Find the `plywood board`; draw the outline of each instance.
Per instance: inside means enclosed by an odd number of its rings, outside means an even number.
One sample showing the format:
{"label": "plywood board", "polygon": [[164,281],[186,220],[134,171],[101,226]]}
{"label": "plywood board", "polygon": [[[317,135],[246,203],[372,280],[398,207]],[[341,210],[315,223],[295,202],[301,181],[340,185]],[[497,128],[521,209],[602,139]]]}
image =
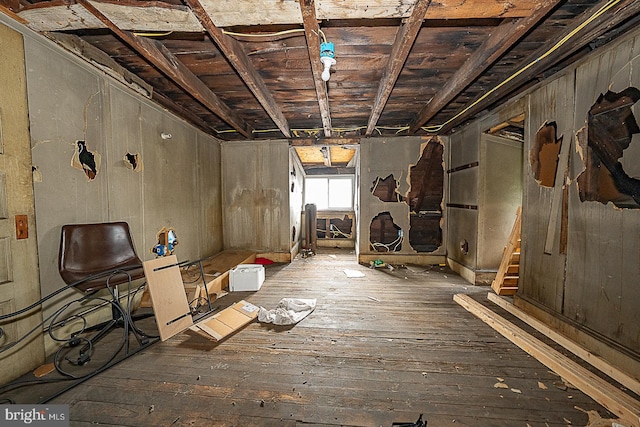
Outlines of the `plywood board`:
{"label": "plywood board", "polygon": [[189,329],[214,341],[219,341],[245,326],[256,318],[258,314],[258,307],[243,300],[218,313],[212,317],[200,322]]}
{"label": "plywood board", "polygon": [[[192,318],[180,272],[177,263],[176,255],[166,257],[144,262],[143,265],[152,302],[158,329],[162,342],[193,325]],[[170,265],[174,266],[160,269]]]}

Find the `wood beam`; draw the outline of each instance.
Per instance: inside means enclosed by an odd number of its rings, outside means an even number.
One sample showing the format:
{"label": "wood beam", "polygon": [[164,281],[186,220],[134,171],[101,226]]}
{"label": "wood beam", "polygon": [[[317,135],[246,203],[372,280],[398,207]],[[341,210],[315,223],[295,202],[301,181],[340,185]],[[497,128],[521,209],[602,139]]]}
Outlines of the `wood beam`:
{"label": "wood beam", "polygon": [[21,9],[21,5],[17,2],[13,0],[0,0],[0,11],[8,16],[13,19],[22,24],[27,25],[28,21],[21,17],[17,14]]}
{"label": "wood beam", "polygon": [[445,85],[420,111],[416,117],[410,124],[409,135],[417,132],[424,123],[426,123],[484,72],[499,58],[514,45],[532,28],[536,25],[558,4],[560,0],[545,0],[539,4],[530,16],[514,21],[505,22],[494,29],[490,35]]}
{"label": "wood beam", "polygon": [[516,326],[474,300],[470,296],[462,294],[456,294],[453,299],[459,304],[505,337],[576,387],[587,395],[619,417],[624,425],[640,427],[640,403],[636,400],[616,387],[560,353],[554,349]]}
{"label": "wood beam", "polygon": [[220,49],[244,82],[249,88],[270,117],[287,139],[291,137],[289,125],[281,110],[261,77],[239,42],[226,34],[214,24],[210,17],[198,0],[185,0],[186,4],[190,7],[209,35]]}
{"label": "wood beam", "polygon": [[398,29],[388,62],[382,77],[369,119],[367,129],[365,133],[366,136],[371,136],[388,99],[413,45],[420,29],[431,0],[417,0],[410,17]]}
{"label": "wood beam", "polygon": [[591,352],[582,346],[534,317],[523,311],[505,299],[492,293],[488,293],[487,298],[492,302],[537,330],[563,347],[582,359],[635,393],[640,395],[640,381],[625,372],[622,371],[597,355]]}
{"label": "wood beam", "polygon": [[342,146],[349,145],[359,145],[361,138],[335,138],[325,139],[303,138],[297,139],[290,139],[289,141],[291,146],[295,147],[298,146],[319,146],[342,145]]}
{"label": "wood beam", "polygon": [[207,108],[247,138],[253,139],[252,129],[243,119],[221,100],[194,74],[160,42],[137,36],[128,31],[121,30],[87,0],[77,0],[80,4],[102,22],[122,40],[175,83],[200,102]]}
{"label": "wood beam", "polygon": [[[570,25],[565,27],[563,32],[559,34],[524,60],[522,64],[531,64],[527,68],[522,70],[517,77],[492,90],[480,101],[469,107],[460,116],[443,126],[439,133],[446,133],[454,127],[468,119],[478,112],[485,109],[528,81],[534,79],[536,75],[551,67],[574,53],[602,35],[615,26],[637,15],[640,11],[640,2],[633,0],[623,0],[611,6],[607,11],[596,17],[599,11],[610,2],[606,0],[602,0],[575,18]],[[552,52],[547,53],[551,47],[555,46],[563,40],[568,38],[575,31],[579,32]],[[582,24],[593,17],[596,18],[580,31]]]}
{"label": "wood beam", "polygon": [[327,85],[321,78],[321,74],[323,70],[320,60],[320,31],[316,15],[315,0],[300,0],[300,6],[302,14],[303,22],[313,77],[315,87],[319,105],[324,132],[325,137],[330,138],[332,130],[329,106],[328,98]]}
{"label": "wood beam", "polygon": [[199,116],[193,113],[193,111],[188,109],[183,106],[178,104],[160,92],[154,91],[151,98],[156,101],[167,109],[182,117],[185,120],[209,134],[213,134],[218,135],[218,131],[210,126],[208,123]]}

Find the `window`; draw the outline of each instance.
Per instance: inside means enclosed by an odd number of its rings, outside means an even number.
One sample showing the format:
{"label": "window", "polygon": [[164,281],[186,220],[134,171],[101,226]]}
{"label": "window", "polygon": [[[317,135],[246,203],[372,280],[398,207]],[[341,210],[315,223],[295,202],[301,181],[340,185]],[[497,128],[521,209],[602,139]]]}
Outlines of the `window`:
{"label": "window", "polygon": [[353,176],[341,176],[339,177],[314,177],[305,179],[305,204],[314,203],[318,210],[353,210]]}

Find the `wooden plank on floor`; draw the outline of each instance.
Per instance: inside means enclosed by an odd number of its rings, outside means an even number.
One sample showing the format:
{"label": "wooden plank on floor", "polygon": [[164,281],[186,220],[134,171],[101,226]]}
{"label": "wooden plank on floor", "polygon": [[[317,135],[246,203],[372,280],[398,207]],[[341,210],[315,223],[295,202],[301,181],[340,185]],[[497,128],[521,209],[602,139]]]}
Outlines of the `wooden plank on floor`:
{"label": "wooden plank on floor", "polygon": [[521,310],[506,300],[494,294],[488,293],[488,299],[511,314],[515,316],[560,345],[596,368],[602,372],[637,394],[640,394],[640,382],[635,378],[615,367],[606,361],[543,323],[537,319]]}
{"label": "wooden plank on floor", "polygon": [[454,300],[468,311],[486,323],[529,354],[560,375],[583,392],[591,397],[618,416],[627,427],[640,427],[640,402],[620,390],[537,339],[474,300],[470,296],[462,294],[455,294]]}

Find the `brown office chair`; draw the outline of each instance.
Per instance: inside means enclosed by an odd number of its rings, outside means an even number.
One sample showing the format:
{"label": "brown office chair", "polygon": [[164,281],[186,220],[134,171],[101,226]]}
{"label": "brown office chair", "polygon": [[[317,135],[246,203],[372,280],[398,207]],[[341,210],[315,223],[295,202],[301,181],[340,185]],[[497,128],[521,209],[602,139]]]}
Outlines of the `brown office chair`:
{"label": "brown office chair", "polygon": [[135,251],[128,224],[124,222],[113,222],[111,223],[81,224],[66,225],[62,226],[59,254],[59,272],[64,282],[80,291],[91,294],[103,289],[108,289],[112,296],[112,319],[92,328],[100,331],[87,341],[80,353],[78,364],[88,363],[91,354],[85,355],[90,348],[112,328],[125,325],[134,332],[138,341],[142,345],[146,340],[146,335],[137,330],[133,324],[133,319],[128,311],[128,307],[121,307],[117,285],[145,277],[142,263]]}

